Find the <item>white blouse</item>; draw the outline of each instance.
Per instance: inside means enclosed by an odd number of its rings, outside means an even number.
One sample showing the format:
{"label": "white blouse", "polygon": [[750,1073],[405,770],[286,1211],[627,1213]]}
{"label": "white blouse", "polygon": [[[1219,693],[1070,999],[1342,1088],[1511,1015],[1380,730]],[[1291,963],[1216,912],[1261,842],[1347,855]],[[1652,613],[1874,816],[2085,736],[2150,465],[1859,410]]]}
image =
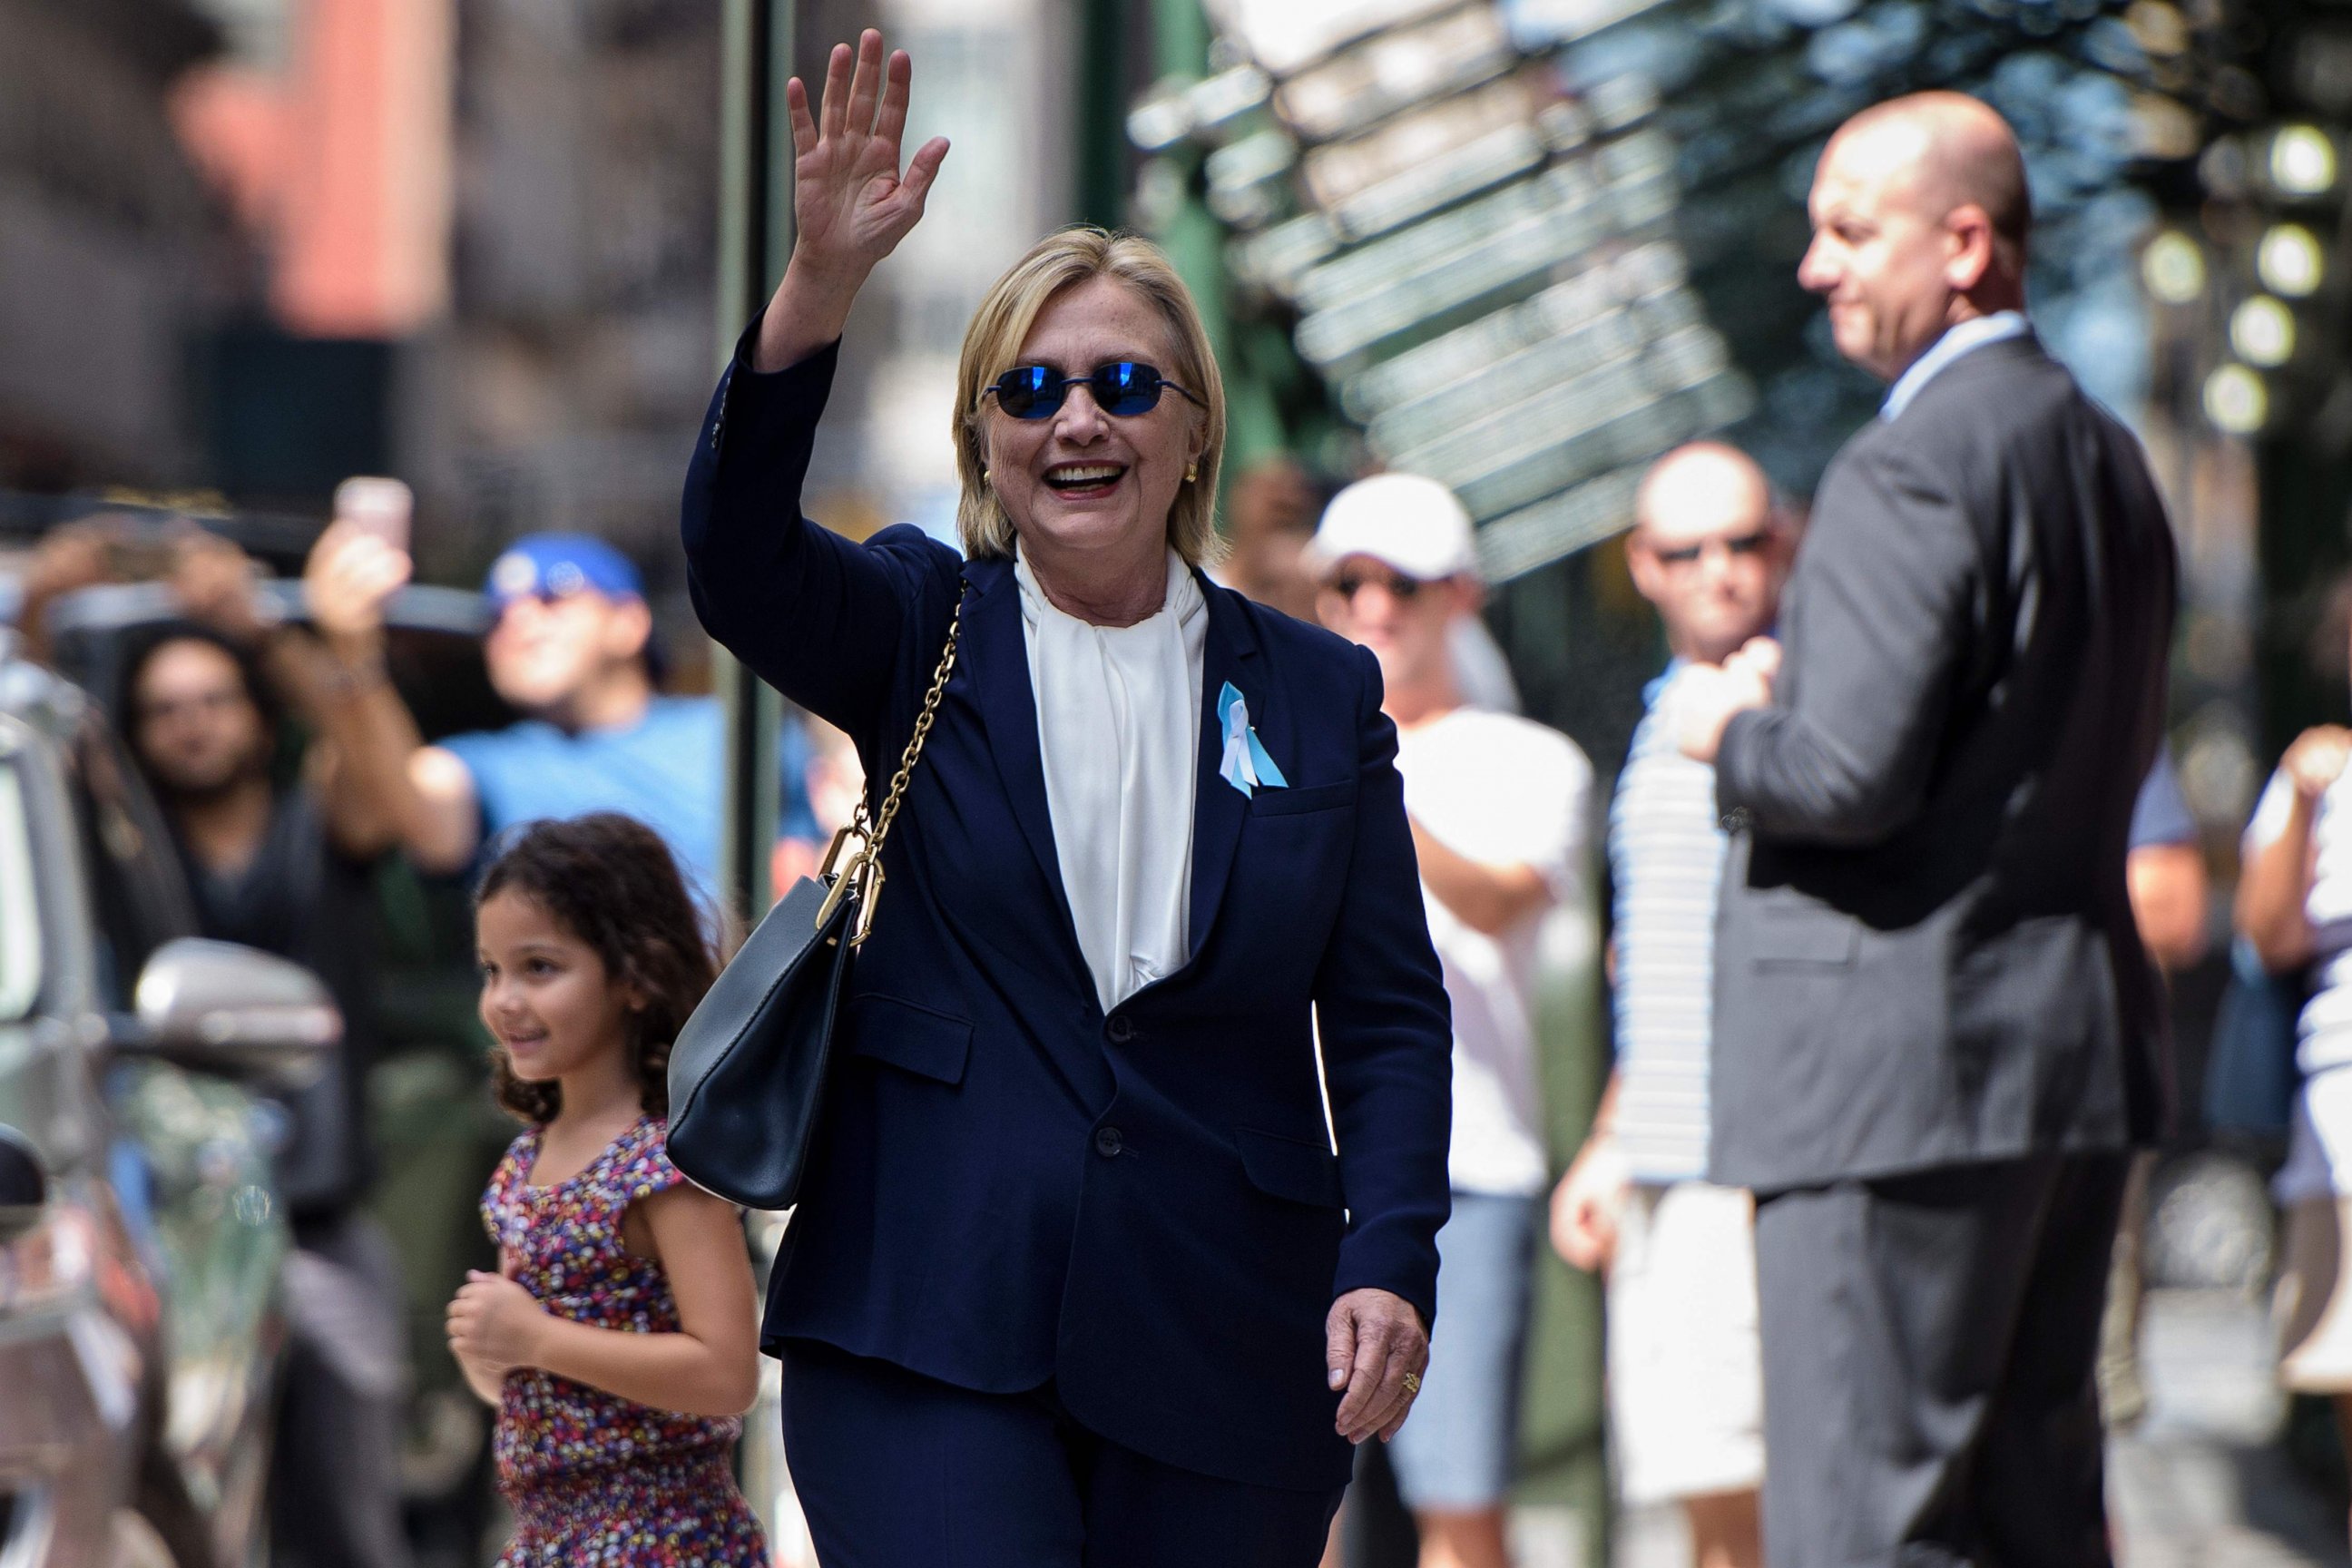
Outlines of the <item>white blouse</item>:
{"label": "white blouse", "polygon": [[1105,1012],[1187,961],[1192,849],[1207,611],[1201,591],[1180,557],[1170,552],[1166,598],[1160,611],[1130,627],[1101,627],[1067,615],[1048,600],[1023,557],[1015,562],[1045,785],[1060,870],[1080,946]]}

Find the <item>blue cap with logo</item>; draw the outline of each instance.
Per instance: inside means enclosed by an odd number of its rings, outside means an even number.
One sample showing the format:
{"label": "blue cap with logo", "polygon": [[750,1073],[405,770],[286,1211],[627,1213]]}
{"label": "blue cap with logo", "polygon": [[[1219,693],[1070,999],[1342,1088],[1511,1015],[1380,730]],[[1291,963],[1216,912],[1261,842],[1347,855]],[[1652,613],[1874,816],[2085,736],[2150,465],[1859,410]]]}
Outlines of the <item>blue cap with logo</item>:
{"label": "blue cap with logo", "polygon": [[482,589],[495,613],[529,595],[555,599],[587,590],[609,598],[645,598],[643,581],[638,570],[624,553],[604,540],[587,534],[550,532],[528,535],[515,541],[492,563]]}

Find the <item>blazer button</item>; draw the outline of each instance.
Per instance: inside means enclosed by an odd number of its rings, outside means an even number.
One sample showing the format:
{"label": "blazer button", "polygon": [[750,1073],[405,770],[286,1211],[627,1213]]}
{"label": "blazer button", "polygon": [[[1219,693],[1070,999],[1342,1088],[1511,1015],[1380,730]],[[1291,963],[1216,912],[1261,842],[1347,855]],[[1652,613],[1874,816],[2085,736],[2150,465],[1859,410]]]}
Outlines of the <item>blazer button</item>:
{"label": "blazer button", "polygon": [[1137,1032],[1132,1020],[1125,1015],[1115,1015],[1107,1021],[1107,1035],[1113,1043],[1125,1044],[1133,1039]]}
{"label": "blazer button", "polygon": [[1118,1157],[1123,1151],[1123,1135],[1116,1126],[1105,1126],[1097,1130],[1095,1138],[1095,1146],[1098,1154],[1107,1159]]}

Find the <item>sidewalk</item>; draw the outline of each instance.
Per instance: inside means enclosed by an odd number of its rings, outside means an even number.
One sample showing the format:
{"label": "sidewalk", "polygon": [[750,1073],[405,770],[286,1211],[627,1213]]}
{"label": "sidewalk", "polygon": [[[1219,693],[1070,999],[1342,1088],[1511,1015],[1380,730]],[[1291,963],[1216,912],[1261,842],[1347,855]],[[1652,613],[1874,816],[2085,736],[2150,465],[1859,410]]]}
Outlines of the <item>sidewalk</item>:
{"label": "sidewalk", "polygon": [[[2147,1303],[2141,1348],[2151,1407],[2140,1426],[2110,1445],[2109,1482],[2119,1562],[2126,1568],[2352,1568],[2344,1520],[2294,1471],[2272,1441],[2284,1414],[2284,1402],[2272,1384],[2270,1336],[2263,1305],[2238,1291],[2172,1289],[2151,1292]],[[1620,1521],[1613,1568],[1686,1568],[1688,1559],[1678,1516],[1647,1511]]]}
{"label": "sidewalk", "polygon": [[2347,1564],[2347,1521],[2294,1471],[2273,1443],[2285,1405],[2272,1383],[2272,1342],[2263,1307],[2235,1292],[2176,1290],[2151,1293],[2141,1341],[2152,1405],[2139,1430],[2110,1444],[2110,1494],[2116,1519],[2119,1558],[2130,1568],[2281,1568]]}

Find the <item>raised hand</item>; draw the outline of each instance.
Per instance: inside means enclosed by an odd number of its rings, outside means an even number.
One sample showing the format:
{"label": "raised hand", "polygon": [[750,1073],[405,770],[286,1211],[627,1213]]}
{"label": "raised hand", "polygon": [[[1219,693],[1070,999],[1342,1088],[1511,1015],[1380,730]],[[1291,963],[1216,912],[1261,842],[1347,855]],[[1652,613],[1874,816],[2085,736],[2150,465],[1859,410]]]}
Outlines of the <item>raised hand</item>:
{"label": "raised hand", "polygon": [[258,567],[237,544],[211,532],[193,530],[175,542],[171,584],[175,596],[190,617],[242,644],[257,643],[269,626],[270,618],[261,606],[257,590]]}
{"label": "raised hand", "polygon": [[314,626],[340,652],[367,651],[382,635],[386,603],[410,579],[411,558],[373,533],[346,521],[329,525],[313,546],[304,572],[304,598]]}
{"label": "raised hand", "polygon": [[904,50],[885,57],[883,35],[868,28],[856,46],[836,45],[831,53],[821,102],[813,114],[806,86],[796,77],[786,85],[787,104],[794,148],[795,237],[793,256],[755,346],[754,369],[782,370],[837,336],[864,279],[918,223],[950,143],[935,137],[902,163],[901,145],[909,99],[911,63]]}
{"label": "raised hand", "polygon": [[949,148],[945,139],[937,137],[920,148],[901,172],[901,142],[908,113],[912,63],[905,51],[891,52],[885,65],[882,34],[868,28],[853,52],[848,45],[836,45],[831,54],[818,117],[813,119],[805,85],[796,77],[787,84],[787,101],[794,150],[795,261],[803,258],[829,271],[853,271],[861,278],[891,252],[921,216],[924,201]]}

